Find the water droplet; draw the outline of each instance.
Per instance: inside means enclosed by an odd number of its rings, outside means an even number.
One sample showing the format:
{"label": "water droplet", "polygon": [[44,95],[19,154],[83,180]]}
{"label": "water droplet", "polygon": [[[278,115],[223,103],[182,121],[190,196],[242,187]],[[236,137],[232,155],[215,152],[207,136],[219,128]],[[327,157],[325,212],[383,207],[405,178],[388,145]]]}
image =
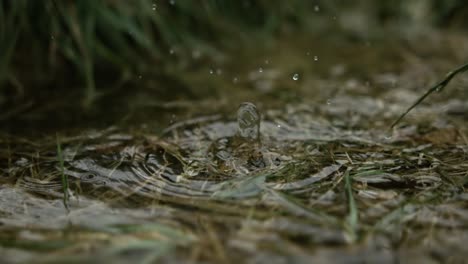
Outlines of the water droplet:
{"label": "water droplet", "polygon": [[317,12],[321,11],[320,10],[320,7],[317,5],[314,6],[314,11]]}
{"label": "water droplet", "polygon": [[170,124],[171,124],[175,123],[176,117],[177,116],[173,114],[171,115]]}
{"label": "water droplet", "polygon": [[169,1],[170,5],[175,5],[175,0],[171,0]]}
{"label": "water droplet", "polygon": [[170,49],[169,52],[171,55],[175,53],[176,52],[172,49]]}
{"label": "water droplet", "polygon": [[198,50],[193,50],[192,53],[192,58],[195,59],[199,59],[201,56],[201,52]]}
{"label": "water droplet", "polygon": [[214,72],[213,68],[212,70],[211,68],[209,71],[210,74],[213,74]]}
{"label": "water droplet", "polygon": [[330,99],[329,99],[326,101],[327,105],[331,105],[331,103],[332,103]]}
{"label": "water droplet", "polygon": [[139,75],[138,78],[141,79],[142,79],[142,75]]}
{"label": "water droplet", "polygon": [[221,75],[222,73],[222,71],[219,67],[216,71],[217,76],[218,75]]}
{"label": "water droplet", "polygon": [[279,128],[281,128],[281,125],[279,124],[276,126]]}
{"label": "water droplet", "polygon": [[156,3],[153,3],[152,6],[152,10],[154,10],[155,11],[157,7]]}
{"label": "water droplet", "polygon": [[294,81],[300,80],[299,79],[299,74],[297,73],[295,73],[292,78]]}
{"label": "water droplet", "polygon": [[318,56],[315,55],[314,57],[314,61],[318,61]]}
{"label": "water droplet", "polygon": [[265,60],[265,64],[269,65],[267,64],[269,64],[269,60]]}
{"label": "water droplet", "polygon": [[259,73],[263,73],[263,68],[261,66],[258,70]]}
{"label": "water droplet", "polygon": [[238,131],[238,135],[243,139],[251,141],[260,139],[260,114],[256,107],[253,103],[247,102],[243,102],[239,107],[237,113]]}
{"label": "water droplet", "polygon": [[308,56],[310,56],[310,51],[307,51],[306,54]]}
{"label": "water droplet", "polygon": [[234,77],[232,81],[233,83],[237,83],[238,82],[238,78],[236,77]]}

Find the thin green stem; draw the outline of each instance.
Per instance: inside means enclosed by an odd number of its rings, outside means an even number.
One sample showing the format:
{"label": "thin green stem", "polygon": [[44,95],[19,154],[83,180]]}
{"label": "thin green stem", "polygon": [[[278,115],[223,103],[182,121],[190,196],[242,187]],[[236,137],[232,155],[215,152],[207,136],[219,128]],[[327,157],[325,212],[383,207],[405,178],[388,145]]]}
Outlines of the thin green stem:
{"label": "thin green stem", "polygon": [[63,203],[68,212],[69,210],[68,202],[69,200],[69,194],[68,190],[69,188],[68,177],[65,173],[64,162],[63,155],[60,142],[58,135],[57,136],[57,158],[59,162],[61,176],[63,192]]}
{"label": "thin green stem", "polygon": [[437,91],[437,92],[441,92],[449,83],[452,79],[454,77],[460,73],[464,72],[468,70],[468,63],[467,63],[452,71],[448,73],[444,79],[432,87],[424,94],[414,103],[402,114],[399,117],[391,126],[390,128],[392,128],[400,122],[411,110],[417,106],[422,102],[431,94]]}

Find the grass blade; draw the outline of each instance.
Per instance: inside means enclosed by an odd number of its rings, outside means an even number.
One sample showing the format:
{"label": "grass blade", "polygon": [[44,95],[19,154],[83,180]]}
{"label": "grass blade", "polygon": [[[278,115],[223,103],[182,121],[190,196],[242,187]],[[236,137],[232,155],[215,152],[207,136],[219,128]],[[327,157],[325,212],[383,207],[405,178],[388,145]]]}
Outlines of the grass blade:
{"label": "grass blade", "polygon": [[59,162],[61,178],[62,182],[63,192],[63,203],[68,212],[69,212],[68,202],[69,200],[69,195],[68,191],[69,187],[68,180],[68,175],[65,174],[64,161],[62,153],[60,141],[58,135],[57,136],[57,158]]}
{"label": "grass blade", "polygon": [[346,171],[344,176],[345,180],[345,188],[348,200],[348,207],[349,211],[346,222],[346,226],[347,228],[352,242],[356,241],[357,237],[357,231],[359,223],[358,214],[359,216],[358,207],[357,209],[356,203],[354,199],[351,181],[350,173],[349,173],[351,169],[349,167],[347,171]]}
{"label": "grass blade", "polygon": [[442,91],[449,83],[452,79],[454,77],[460,73],[464,72],[468,70],[468,63],[467,63],[448,73],[444,79],[432,87],[424,94],[412,105],[402,114],[399,117],[391,126],[390,128],[392,128],[398,124],[411,110],[417,106],[422,102],[431,94],[437,91],[438,92]]}

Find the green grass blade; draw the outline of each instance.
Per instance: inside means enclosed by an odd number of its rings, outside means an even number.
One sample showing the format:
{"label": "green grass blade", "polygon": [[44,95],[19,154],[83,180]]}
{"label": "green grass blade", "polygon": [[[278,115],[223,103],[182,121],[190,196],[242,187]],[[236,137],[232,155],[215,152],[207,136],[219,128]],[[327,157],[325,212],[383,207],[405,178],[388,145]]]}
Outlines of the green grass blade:
{"label": "green grass blade", "polygon": [[62,182],[63,192],[63,203],[68,212],[69,211],[68,200],[69,202],[69,197],[68,188],[69,190],[68,175],[64,174],[64,170],[65,172],[63,155],[62,153],[60,141],[58,135],[57,136],[57,158],[59,162],[61,178]]}
{"label": "green grass blade", "polygon": [[357,237],[357,233],[359,222],[359,218],[358,216],[359,214],[353,194],[351,178],[350,173],[349,174],[350,170],[349,168],[345,173],[344,177],[345,179],[345,188],[348,200],[348,210],[349,210],[346,222],[346,225],[348,229],[351,239],[352,242],[356,241]]}
{"label": "green grass blade", "polygon": [[460,73],[464,72],[468,70],[468,63],[467,63],[452,71],[448,73],[444,79],[432,87],[424,94],[414,103],[402,114],[399,117],[395,122],[393,122],[390,128],[392,128],[400,122],[411,110],[417,106],[422,102],[431,94],[437,91],[438,92],[442,91],[449,83],[452,79],[454,77]]}

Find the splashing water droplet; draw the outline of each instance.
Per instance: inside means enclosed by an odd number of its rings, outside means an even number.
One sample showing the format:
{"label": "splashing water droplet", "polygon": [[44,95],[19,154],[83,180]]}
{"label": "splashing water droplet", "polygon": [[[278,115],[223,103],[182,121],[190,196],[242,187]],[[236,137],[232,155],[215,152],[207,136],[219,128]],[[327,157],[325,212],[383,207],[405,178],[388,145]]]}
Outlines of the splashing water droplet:
{"label": "splashing water droplet", "polygon": [[192,53],[192,58],[195,59],[199,59],[201,56],[202,55],[200,51],[198,50],[193,50]]}
{"label": "splashing water droplet", "polygon": [[157,6],[154,2],[152,5],[152,10],[154,10],[155,11],[157,7]]}
{"label": "splashing water droplet", "polygon": [[299,79],[299,74],[297,73],[295,73],[292,78],[294,81],[300,80]]}
{"label": "splashing water droplet", "polygon": [[210,74],[213,74],[214,72],[213,68],[212,70],[211,68],[209,71]]}
{"label": "splashing water droplet", "polygon": [[326,101],[327,105],[331,105],[331,100],[329,99]]}
{"label": "splashing water droplet", "polygon": [[269,65],[267,64],[269,64],[269,60],[265,60],[265,64]]}
{"label": "splashing water droplet", "polygon": [[259,112],[254,104],[249,102],[243,102],[239,107],[237,113],[238,130],[238,134],[242,139],[250,141],[255,141],[260,139],[260,116]]}
{"label": "splashing water droplet", "polygon": [[170,49],[169,52],[171,55],[174,54],[175,51],[172,49]]}
{"label": "splashing water droplet", "polygon": [[176,119],[176,115],[172,114],[170,120],[170,124],[171,124],[175,123]]}
{"label": "splashing water droplet", "polygon": [[318,56],[315,55],[314,57],[314,61],[318,61],[319,57],[318,59]]}
{"label": "splashing water droplet", "polygon": [[263,68],[261,66],[258,70],[259,73],[263,73]]}
{"label": "splashing water droplet", "polygon": [[315,7],[314,5],[314,10],[315,12],[319,12],[320,10],[320,8],[317,4]]}
{"label": "splashing water droplet", "polygon": [[171,0],[169,1],[170,5],[175,5],[175,0]]}
{"label": "splashing water droplet", "polygon": [[236,77],[234,77],[232,81],[233,83],[237,83],[238,82],[238,78]]}
{"label": "splashing water droplet", "polygon": [[222,70],[218,68],[216,71],[217,76],[218,75],[221,75],[222,74]]}

